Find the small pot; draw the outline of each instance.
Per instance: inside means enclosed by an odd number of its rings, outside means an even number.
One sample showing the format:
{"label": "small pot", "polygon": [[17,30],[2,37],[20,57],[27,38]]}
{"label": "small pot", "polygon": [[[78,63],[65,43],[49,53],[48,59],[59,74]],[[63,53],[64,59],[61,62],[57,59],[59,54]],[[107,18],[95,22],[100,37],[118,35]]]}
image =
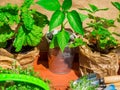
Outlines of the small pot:
{"label": "small pot", "polygon": [[49,67],[49,69],[50,71],[57,74],[65,74],[70,72],[72,67],[72,64],[74,56],[74,49],[72,48],[66,47],[63,53],[60,49],[61,48],[55,47],[57,48],[49,49],[48,57]]}

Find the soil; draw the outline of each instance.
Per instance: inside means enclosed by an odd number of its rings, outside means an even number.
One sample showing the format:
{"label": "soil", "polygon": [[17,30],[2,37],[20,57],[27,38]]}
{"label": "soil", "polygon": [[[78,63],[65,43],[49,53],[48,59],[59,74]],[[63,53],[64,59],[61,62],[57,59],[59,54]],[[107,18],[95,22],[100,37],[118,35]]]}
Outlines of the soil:
{"label": "soil", "polygon": [[98,46],[96,44],[92,45],[88,45],[94,53],[96,51],[101,53],[102,54],[107,54],[113,50],[113,48],[105,49],[101,49],[96,47]]}
{"label": "soil", "polygon": [[26,52],[30,51],[34,49],[34,47],[28,46],[23,46],[20,52],[15,52],[15,47],[11,44],[13,44],[13,40],[11,40],[13,39],[9,40],[8,39],[7,44],[5,48],[8,52],[16,54],[19,53],[28,53]]}

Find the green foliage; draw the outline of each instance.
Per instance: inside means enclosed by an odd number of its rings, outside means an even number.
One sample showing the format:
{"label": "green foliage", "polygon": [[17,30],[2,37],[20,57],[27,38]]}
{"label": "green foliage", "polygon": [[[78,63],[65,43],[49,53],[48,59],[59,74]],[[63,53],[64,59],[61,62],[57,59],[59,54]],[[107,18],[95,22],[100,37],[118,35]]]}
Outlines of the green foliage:
{"label": "green foliage", "polygon": [[96,16],[95,15],[94,13],[101,10],[108,10],[106,9],[97,9],[99,8],[94,5],[90,5],[92,4],[89,5],[91,9],[87,9],[87,8],[80,9],[80,10],[84,10],[88,12],[88,17],[90,20],[91,21],[87,23],[87,25],[86,29],[89,28],[90,28],[91,32],[90,30],[89,33],[88,32],[85,38],[88,39],[89,43],[88,42],[89,46],[94,50],[92,51],[98,51],[102,53],[109,53],[109,51],[113,48],[115,48],[118,44],[117,40],[114,38],[109,30],[110,27],[115,27],[114,23],[115,21],[111,19],[108,19]]}
{"label": "green foliage", "polygon": [[0,42],[5,42],[14,35],[13,29],[12,31],[11,28],[7,25],[4,24],[4,26],[1,26],[0,31]]}
{"label": "green foliage", "polygon": [[31,8],[29,7],[33,4],[34,0],[24,0],[24,1],[21,7],[24,8]]}
{"label": "green foliage", "polygon": [[120,12],[120,2],[112,2],[113,7],[114,5]]}
{"label": "green foliage", "polygon": [[37,12],[34,12],[32,13],[35,25],[36,25],[42,28],[43,27],[50,22],[48,21],[47,17],[48,16],[46,16],[41,13],[36,11]]}
{"label": "green foliage", "polygon": [[87,44],[80,38],[76,38],[75,37],[74,42],[70,43],[69,47],[71,48],[76,47]]}
{"label": "green foliage", "polygon": [[48,10],[53,11],[59,10],[60,8],[60,4],[58,0],[38,0],[37,4]]}
{"label": "green foliage", "polygon": [[[64,49],[67,45],[70,39],[70,36],[68,32],[63,29],[63,30],[58,33],[57,36],[58,45],[59,45],[61,50],[64,51]],[[64,41],[64,42],[63,43],[63,41]]]}
{"label": "green foliage", "polygon": [[85,76],[81,77],[77,82],[78,83],[71,82],[70,86],[71,90],[96,90],[97,86],[92,85],[91,82],[93,81],[90,80]]}
{"label": "green foliage", "polygon": [[[65,47],[68,46],[68,45],[70,41],[69,37],[70,35],[70,33],[63,32],[64,29],[64,31],[66,30],[65,27],[66,29],[65,24],[67,23],[63,21],[65,21],[69,22],[69,23],[73,30],[72,29],[73,33],[81,34],[79,35],[84,35],[84,30],[83,32],[82,24],[79,14],[78,15],[77,11],[74,10],[70,11],[70,9],[72,6],[72,0],[64,0],[62,4],[62,5],[59,4],[61,3],[57,0],[38,0],[37,4],[38,4],[44,8],[45,9],[54,11],[54,12],[51,17],[49,26],[49,30],[50,32],[55,30],[56,27],[61,26],[61,28],[57,35],[53,35],[53,37],[50,44],[50,48],[59,47],[60,47],[61,50],[64,51]],[[61,6],[61,8],[59,7]],[[62,42],[61,40],[62,38]]]}
{"label": "green foliage", "polygon": [[25,11],[27,12],[22,12],[22,13],[21,17],[24,25],[27,30],[29,30],[33,29],[34,21],[34,20],[31,13],[29,12],[31,11]]}
{"label": "green foliage", "polygon": [[[8,41],[6,40],[12,39],[14,40],[13,45],[15,47],[15,51],[18,52],[22,49],[23,46],[37,46],[40,42],[43,35],[42,32],[43,27],[47,24],[48,24],[48,21],[46,16],[36,11],[37,10],[30,9],[32,4],[34,3],[34,0],[24,0],[23,4],[19,7],[16,5],[14,5],[8,4],[4,6],[0,6],[0,43],[5,43]],[[14,30],[12,30],[11,26],[13,25],[16,24],[17,28]],[[0,46],[1,47],[5,47],[4,45],[6,44],[4,44]]]}
{"label": "green foliage", "polygon": [[8,38],[12,38],[14,34],[13,30],[12,30],[8,24],[13,25],[15,23],[19,23],[18,11],[18,7],[19,6],[15,5],[8,4],[4,6],[0,6],[0,43],[1,43],[0,47],[2,47],[2,48],[6,46],[7,44],[7,42],[6,41],[10,39]]}
{"label": "green foliage", "polygon": [[72,0],[64,0],[62,5],[62,9],[65,10],[69,10],[71,8],[72,4]]}
{"label": "green foliage", "polygon": [[12,69],[6,69],[0,68],[0,78],[1,76],[0,81],[0,89],[3,90],[23,90],[21,89],[26,90],[49,90],[49,88],[47,84],[48,83],[45,83],[43,79],[38,76],[38,73],[37,73],[31,68],[24,69],[24,70],[18,67],[19,68],[15,68],[14,65]]}
{"label": "green foliage", "polygon": [[88,16],[84,14],[80,13],[79,14],[79,15],[81,19],[82,22],[88,18]]}
{"label": "green foliage", "polygon": [[84,35],[84,32],[82,27],[82,23],[78,13],[74,10],[70,11],[72,12],[68,12],[67,16],[69,23],[75,32],[80,34],[83,35]]}
{"label": "green foliage", "polygon": [[54,35],[52,39],[50,44],[50,48],[53,48],[58,46],[57,35],[58,34]]}
{"label": "green foliage", "polygon": [[48,30],[53,31],[51,30],[58,26],[62,24],[65,18],[65,16],[64,12],[63,12],[59,10],[58,10],[54,12],[50,20],[50,25],[49,23],[50,27],[49,26],[50,29]]}
{"label": "green foliage", "polygon": [[[91,39],[96,41],[97,42],[93,44],[96,44],[96,48],[101,51],[108,50],[111,48],[114,48],[112,47],[117,46],[118,43],[117,42],[110,32],[106,29],[102,28],[98,28],[97,30],[93,30],[91,33],[90,38],[89,36],[90,41]],[[92,41],[91,40],[91,42],[92,42]]]}
{"label": "green foliage", "polygon": [[112,2],[112,5],[117,8],[118,11],[119,9],[119,14],[117,18],[117,20],[120,24],[120,2]]}
{"label": "green foliage", "polygon": [[96,7],[98,6],[92,5],[94,4],[89,4],[90,9],[86,8],[79,8],[79,10],[84,10],[90,13],[94,13],[100,11],[105,11],[109,9],[107,8],[101,8],[103,9]]}
{"label": "green foliage", "polygon": [[13,24],[12,25],[15,23],[19,23],[19,16],[18,15],[19,7],[16,5],[14,5],[8,4],[4,6],[0,6],[0,24],[1,22],[0,27],[4,25],[5,24],[11,24],[9,25]]}

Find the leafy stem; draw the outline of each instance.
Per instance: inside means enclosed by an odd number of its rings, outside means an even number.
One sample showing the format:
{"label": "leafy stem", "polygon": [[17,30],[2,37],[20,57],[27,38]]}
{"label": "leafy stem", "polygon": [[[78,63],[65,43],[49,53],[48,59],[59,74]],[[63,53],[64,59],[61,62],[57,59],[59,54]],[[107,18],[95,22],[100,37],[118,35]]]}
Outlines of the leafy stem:
{"label": "leafy stem", "polygon": [[70,34],[66,29],[65,25],[66,23],[65,21],[65,24],[63,24],[66,18],[68,23],[69,21],[69,23],[72,28],[73,32],[78,33],[76,34],[84,35],[84,32],[82,27],[82,23],[78,13],[76,10],[70,10],[70,9],[72,6],[72,0],[64,0],[61,6],[60,3],[58,0],[50,0],[52,1],[44,0],[38,0],[37,4],[39,5],[45,9],[49,10],[50,11],[54,11],[54,12],[51,17],[49,24],[49,32],[54,32],[55,28],[59,26],[61,26],[61,28],[57,34],[55,36],[54,34],[52,40],[50,44],[50,48],[60,47],[61,50],[64,51],[65,47],[68,46],[68,45],[70,41]]}

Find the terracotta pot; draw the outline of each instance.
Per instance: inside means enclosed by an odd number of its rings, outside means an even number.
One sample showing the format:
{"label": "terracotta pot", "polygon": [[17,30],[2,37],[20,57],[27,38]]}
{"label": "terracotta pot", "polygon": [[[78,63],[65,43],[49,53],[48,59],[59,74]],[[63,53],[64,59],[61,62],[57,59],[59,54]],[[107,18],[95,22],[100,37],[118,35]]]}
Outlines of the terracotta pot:
{"label": "terracotta pot", "polygon": [[59,48],[49,49],[48,57],[49,67],[50,71],[57,74],[65,74],[70,72],[71,70],[73,60],[74,56],[74,49],[69,49],[71,48],[66,47],[64,51],[65,52],[61,52],[61,50]]}

